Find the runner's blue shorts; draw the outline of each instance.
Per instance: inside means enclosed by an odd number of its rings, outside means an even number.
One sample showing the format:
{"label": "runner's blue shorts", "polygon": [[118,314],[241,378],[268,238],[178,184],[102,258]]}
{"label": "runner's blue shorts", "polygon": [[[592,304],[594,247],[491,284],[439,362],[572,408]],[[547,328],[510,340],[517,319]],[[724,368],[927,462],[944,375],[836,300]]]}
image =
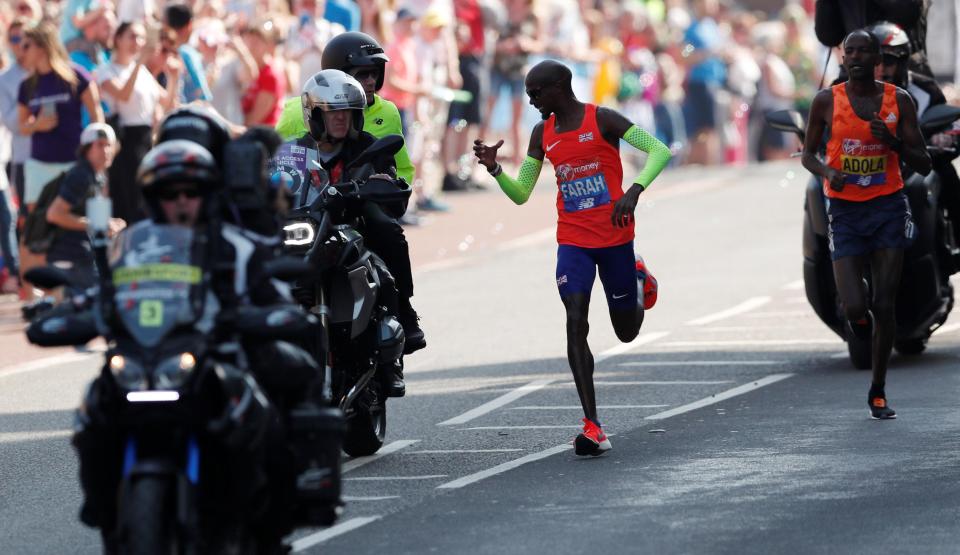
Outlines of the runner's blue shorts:
{"label": "runner's blue shorts", "polygon": [[632,241],[618,246],[599,248],[587,248],[562,244],[558,246],[556,276],[558,288],[562,299],[575,294],[584,294],[589,298],[598,271],[610,310],[636,310],[640,284],[636,272],[636,261]]}
{"label": "runner's blue shorts", "polygon": [[827,199],[826,207],[828,218],[828,238],[832,261],[845,257],[866,255],[876,251],[888,249],[906,249],[914,242],[916,231],[908,200],[901,190],[892,194],[878,197],[865,201],[849,201],[841,199]]}

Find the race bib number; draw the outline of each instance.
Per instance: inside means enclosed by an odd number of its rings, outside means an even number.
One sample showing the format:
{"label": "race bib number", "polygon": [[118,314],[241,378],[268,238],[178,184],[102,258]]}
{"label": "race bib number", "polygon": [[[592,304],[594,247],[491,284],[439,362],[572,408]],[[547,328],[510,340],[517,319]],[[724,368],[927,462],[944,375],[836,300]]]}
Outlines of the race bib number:
{"label": "race bib number", "polygon": [[159,327],[163,325],[163,312],[164,306],[162,301],[154,300],[142,300],[139,305],[139,320],[140,326],[147,328],[154,327]]}
{"label": "race bib number", "polygon": [[889,148],[885,145],[878,143],[865,143],[857,139],[845,139],[842,144],[842,153],[840,157],[841,165],[841,170],[845,175],[844,184],[866,187],[886,184],[886,177]]}
{"label": "race bib number", "polygon": [[564,210],[571,213],[596,208],[610,203],[611,200],[606,180],[603,174],[599,160],[592,160],[560,165],[556,170],[560,191],[564,204]]}

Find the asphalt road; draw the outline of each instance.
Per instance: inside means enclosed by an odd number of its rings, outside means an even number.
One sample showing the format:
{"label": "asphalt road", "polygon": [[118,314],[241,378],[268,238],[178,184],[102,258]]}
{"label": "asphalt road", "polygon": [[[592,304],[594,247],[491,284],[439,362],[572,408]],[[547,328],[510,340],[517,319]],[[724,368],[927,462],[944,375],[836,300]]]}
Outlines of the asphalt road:
{"label": "asphalt road", "polygon": [[[865,401],[870,375],[850,369],[842,343],[815,318],[800,289],[800,224],[804,178],[797,162],[735,170],[674,172],[642,197],[636,247],[660,281],[660,297],[636,343],[624,346],[615,339],[600,292],[591,312],[590,344],[598,359],[596,379],[601,416],[614,450],[599,459],[576,459],[569,446],[582,417],[565,358],[563,314],[552,277],[556,246],[546,229],[552,220],[552,192],[541,186],[529,205],[518,209],[493,191],[453,199],[460,225],[448,219],[410,232],[411,244],[450,242],[418,257],[416,302],[430,347],[408,360],[408,397],[389,402],[388,442],[377,457],[345,461],[346,508],[338,525],[325,530],[303,530],[291,538],[297,551],[308,553],[905,553],[957,553],[960,534],[960,415],[957,404],[960,328],[949,323],[921,357],[893,357],[887,390],[897,421],[870,421]],[[72,357],[35,366],[0,367],[0,553],[97,553],[98,535],[76,522],[79,499],[75,462],[68,444],[70,412],[95,369],[96,359]]]}

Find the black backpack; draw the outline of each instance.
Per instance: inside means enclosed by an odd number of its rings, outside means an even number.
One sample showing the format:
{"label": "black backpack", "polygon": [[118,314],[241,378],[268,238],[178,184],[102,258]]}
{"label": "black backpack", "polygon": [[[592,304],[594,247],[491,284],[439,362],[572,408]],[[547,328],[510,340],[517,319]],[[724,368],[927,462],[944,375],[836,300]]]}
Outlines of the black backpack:
{"label": "black backpack", "polygon": [[66,174],[64,171],[45,185],[34,207],[25,220],[22,239],[25,247],[35,254],[43,254],[47,252],[60,233],[60,228],[48,222],[46,218],[47,211],[59,194],[60,186]]}

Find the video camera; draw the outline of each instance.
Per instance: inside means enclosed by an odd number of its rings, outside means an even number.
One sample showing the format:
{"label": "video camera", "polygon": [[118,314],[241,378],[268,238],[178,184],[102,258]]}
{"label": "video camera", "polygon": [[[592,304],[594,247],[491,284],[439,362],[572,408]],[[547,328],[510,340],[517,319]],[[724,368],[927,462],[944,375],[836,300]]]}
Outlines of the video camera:
{"label": "video camera", "polygon": [[214,157],[221,171],[223,185],[219,197],[219,209],[222,220],[267,237],[276,236],[279,232],[279,223],[273,208],[275,204],[274,191],[270,188],[266,165],[282,142],[278,134],[270,127],[253,127],[237,138],[231,138],[227,125],[216,112],[200,106],[190,106],[173,111],[162,123],[157,139],[157,143],[175,139],[185,139],[204,146]]}

